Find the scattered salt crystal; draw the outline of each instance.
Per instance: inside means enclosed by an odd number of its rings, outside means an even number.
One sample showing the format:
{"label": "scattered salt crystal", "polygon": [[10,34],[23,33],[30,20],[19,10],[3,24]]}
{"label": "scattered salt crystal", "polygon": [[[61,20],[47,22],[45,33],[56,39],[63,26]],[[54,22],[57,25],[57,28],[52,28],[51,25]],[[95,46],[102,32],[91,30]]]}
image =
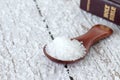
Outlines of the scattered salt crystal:
{"label": "scattered salt crystal", "polygon": [[100,53],[104,53],[104,50],[102,49],[101,48]]}
{"label": "scattered salt crystal", "polygon": [[49,56],[50,55],[52,57],[56,58],[57,59],[66,61],[71,60],[75,60],[81,58],[86,54],[85,49],[85,48],[82,43],[83,42],[80,42],[74,39],[75,40],[70,40],[69,38],[65,37],[59,37],[55,38],[52,42],[47,44],[46,49],[46,50]]}

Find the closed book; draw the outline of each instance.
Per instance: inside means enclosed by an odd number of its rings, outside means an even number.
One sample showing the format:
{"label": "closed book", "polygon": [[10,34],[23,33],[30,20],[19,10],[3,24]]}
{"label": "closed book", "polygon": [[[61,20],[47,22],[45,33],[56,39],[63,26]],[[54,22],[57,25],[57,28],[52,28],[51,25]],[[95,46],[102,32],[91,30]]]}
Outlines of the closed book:
{"label": "closed book", "polygon": [[116,24],[120,25],[120,0],[81,0],[80,4],[80,8],[95,15],[110,21]]}

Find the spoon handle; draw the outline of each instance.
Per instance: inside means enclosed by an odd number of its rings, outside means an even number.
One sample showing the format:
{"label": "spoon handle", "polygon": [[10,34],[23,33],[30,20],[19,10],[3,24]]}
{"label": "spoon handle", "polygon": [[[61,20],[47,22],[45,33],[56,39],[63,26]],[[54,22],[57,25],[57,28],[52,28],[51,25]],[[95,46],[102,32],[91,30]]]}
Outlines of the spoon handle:
{"label": "spoon handle", "polygon": [[94,26],[87,32],[87,33],[81,36],[74,38],[77,39],[79,41],[83,41],[83,43],[87,50],[89,50],[90,46],[92,46],[92,45],[100,40],[105,38],[109,36],[113,33],[113,30],[110,28],[104,25],[99,24]]}

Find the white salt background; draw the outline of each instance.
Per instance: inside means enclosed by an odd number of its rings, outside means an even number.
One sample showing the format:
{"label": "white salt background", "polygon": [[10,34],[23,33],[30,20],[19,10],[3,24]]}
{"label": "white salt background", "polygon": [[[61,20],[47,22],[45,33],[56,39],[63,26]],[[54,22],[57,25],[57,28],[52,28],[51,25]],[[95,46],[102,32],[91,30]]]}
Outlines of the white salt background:
{"label": "white salt background", "polygon": [[[0,80],[70,80],[69,76],[70,76],[75,80],[120,80],[120,57],[119,52],[120,54],[120,48],[119,43],[120,45],[120,26],[115,25],[102,19],[92,15],[80,10],[79,7],[79,0],[0,0]],[[110,37],[106,39],[101,41],[97,44],[92,47],[89,54],[88,54],[84,60],[77,62],[79,63],[71,64],[67,65],[67,69],[61,64],[57,64],[49,60],[43,53],[42,49],[45,44],[52,40],[49,34],[50,31],[52,33],[54,37],[61,36],[65,36],[69,37],[69,38],[78,36],[88,31],[94,24],[99,24],[97,23],[101,23],[106,25],[110,27],[114,30],[114,34]],[[50,28],[45,28],[48,26]]]}

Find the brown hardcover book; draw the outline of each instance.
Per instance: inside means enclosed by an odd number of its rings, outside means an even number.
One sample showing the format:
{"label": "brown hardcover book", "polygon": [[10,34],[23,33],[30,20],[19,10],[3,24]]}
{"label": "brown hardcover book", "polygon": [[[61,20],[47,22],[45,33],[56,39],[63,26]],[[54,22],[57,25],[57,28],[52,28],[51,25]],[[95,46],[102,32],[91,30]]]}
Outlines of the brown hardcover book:
{"label": "brown hardcover book", "polygon": [[97,16],[101,17],[114,23],[120,25],[120,0],[81,0],[80,8]]}

